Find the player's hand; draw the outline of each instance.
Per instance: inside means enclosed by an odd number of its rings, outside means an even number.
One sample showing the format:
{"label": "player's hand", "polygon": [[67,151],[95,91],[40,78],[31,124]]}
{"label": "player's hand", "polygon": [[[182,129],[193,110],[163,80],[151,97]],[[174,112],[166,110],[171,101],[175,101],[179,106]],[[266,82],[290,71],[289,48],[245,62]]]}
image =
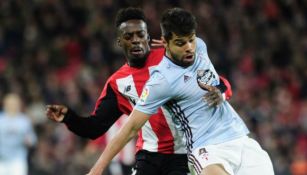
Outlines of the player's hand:
{"label": "player's hand", "polygon": [[164,47],[163,41],[161,40],[156,39],[152,39],[152,41],[151,46],[154,47]]}
{"label": "player's hand", "polygon": [[207,102],[209,107],[215,107],[222,103],[224,99],[223,100],[223,96],[221,92],[217,87],[213,86],[198,82],[199,86],[203,89],[207,91],[209,91],[203,96],[203,100]]}
{"label": "player's hand", "polygon": [[66,113],[67,113],[68,109],[66,106],[62,105],[48,105],[46,106],[46,110],[45,112],[47,117],[52,120],[58,122],[62,122],[64,118]]}

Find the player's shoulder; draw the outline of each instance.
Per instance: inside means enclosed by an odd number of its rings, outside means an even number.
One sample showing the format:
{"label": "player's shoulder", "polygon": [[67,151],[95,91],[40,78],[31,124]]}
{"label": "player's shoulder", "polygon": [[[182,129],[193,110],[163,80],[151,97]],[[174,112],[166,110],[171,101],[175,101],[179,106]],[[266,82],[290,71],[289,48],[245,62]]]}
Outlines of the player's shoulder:
{"label": "player's shoulder", "polygon": [[126,63],[123,65],[110,76],[109,79],[115,80],[126,76],[131,75],[133,71],[132,70],[130,66]]}
{"label": "player's shoulder", "polygon": [[198,37],[196,37],[196,45],[197,49],[207,49],[207,46],[204,40]]}
{"label": "player's shoulder", "polygon": [[151,87],[153,89],[154,89],[160,93],[169,92],[170,88],[171,88],[169,80],[162,72],[158,70],[154,70],[151,74],[149,79],[146,83],[146,86]]}
{"label": "player's shoulder", "polygon": [[112,86],[116,86],[116,82],[117,80],[128,76],[132,74],[131,70],[127,63],[122,66],[116,71],[111,75],[108,78],[106,82],[105,86],[111,85]]}
{"label": "player's shoulder", "polygon": [[155,65],[159,64],[163,57],[165,52],[165,49],[163,48],[154,48],[156,49],[151,49],[148,56],[147,61],[147,65]]}
{"label": "player's shoulder", "polygon": [[[2,112],[0,112],[0,121],[3,120],[4,120],[4,113]],[[0,123],[1,125],[1,121]],[[3,122],[2,121],[2,123],[3,123]]]}
{"label": "player's shoulder", "polygon": [[179,67],[173,63],[165,56],[164,56],[162,60],[154,69],[151,74],[151,77],[155,78],[158,81],[166,81],[171,84],[174,80],[177,75],[178,71],[181,71],[177,68]]}
{"label": "player's shoulder", "polygon": [[163,56],[165,51],[165,48],[164,47],[160,47],[158,48],[153,48],[150,50],[150,54],[154,56]]}

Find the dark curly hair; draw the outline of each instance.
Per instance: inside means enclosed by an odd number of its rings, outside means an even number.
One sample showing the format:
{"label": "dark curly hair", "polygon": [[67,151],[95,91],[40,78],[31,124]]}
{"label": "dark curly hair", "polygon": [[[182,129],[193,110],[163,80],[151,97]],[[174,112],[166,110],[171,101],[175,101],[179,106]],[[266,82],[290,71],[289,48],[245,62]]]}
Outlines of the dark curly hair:
{"label": "dark curly hair", "polygon": [[195,17],[189,12],[180,8],[172,8],[167,10],[162,14],[161,25],[160,23],[162,34],[162,35],[165,39],[168,42],[172,37],[172,33],[175,33],[176,35],[183,36],[188,35],[195,31],[197,27],[197,23]]}
{"label": "dark curly hair", "polygon": [[122,24],[121,23],[125,22],[129,20],[135,20],[133,19],[139,20],[143,20],[146,24],[146,21],[144,13],[140,8],[131,7],[120,9],[116,16],[115,23],[116,27],[118,27]]}

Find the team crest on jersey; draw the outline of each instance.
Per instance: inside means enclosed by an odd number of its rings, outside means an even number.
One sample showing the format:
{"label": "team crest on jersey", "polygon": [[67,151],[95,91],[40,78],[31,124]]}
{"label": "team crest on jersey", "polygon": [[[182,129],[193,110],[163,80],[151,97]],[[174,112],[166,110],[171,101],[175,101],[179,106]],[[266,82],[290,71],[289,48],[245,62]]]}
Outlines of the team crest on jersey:
{"label": "team crest on jersey", "polygon": [[207,69],[208,70],[197,70],[197,80],[200,84],[201,83],[208,85],[213,85],[213,81],[217,80],[216,79],[215,75],[214,74],[211,70]]}
{"label": "team crest on jersey", "polygon": [[205,148],[201,148],[200,150],[199,148],[199,155],[206,153],[208,153],[206,149]]}
{"label": "team crest on jersey", "polygon": [[208,158],[209,154],[205,148],[201,148],[200,150],[199,148],[199,156],[203,159],[208,160]]}
{"label": "team crest on jersey", "polygon": [[140,101],[141,103],[145,103],[146,100],[149,94],[149,89],[146,87],[145,87],[142,92],[141,96],[140,97]]}

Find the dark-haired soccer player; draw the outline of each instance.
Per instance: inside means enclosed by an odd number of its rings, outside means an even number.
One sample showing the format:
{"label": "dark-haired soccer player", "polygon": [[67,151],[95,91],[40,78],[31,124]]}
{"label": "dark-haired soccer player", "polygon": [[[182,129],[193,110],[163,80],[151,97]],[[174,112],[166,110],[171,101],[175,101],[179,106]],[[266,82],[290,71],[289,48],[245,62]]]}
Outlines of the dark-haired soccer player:
{"label": "dark-haired soccer player", "polygon": [[[90,117],[81,117],[67,107],[58,105],[52,105],[48,106],[46,112],[48,117],[56,121],[65,123],[69,129],[80,136],[94,139],[104,134],[117,119],[123,114],[129,115],[138,100],[144,86],[154,68],[161,60],[165,52],[165,48],[155,49],[150,49],[149,44],[149,37],[144,15],[140,9],[132,8],[126,8],[118,12],[116,19],[116,23],[118,38],[117,37],[118,45],[123,49],[127,62],[109,78],[96,104],[95,110]],[[138,135],[135,174],[138,175],[186,175],[188,172],[186,150],[184,143],[182,141],[183,136],[181,132],[175,129],[174,122],[170,121],[169,112],[158,108],[157,113],[153,114],[148,122],[143,126]],[[214,87],[210,95],[204,96],[214,105],[218,105],[222,101],[221,92]],[[222,91],[226,91],[226,86],[222,83],[219,87]],[[227,98],[231,95],[231,90],[228,85]]]}
{"label": "dark-haired soccer player", "polygon": [[191,173],[205,175],[274,175],[271,161],[268,155],[260,146],[257,142],[247,136],[249,132],[243,121],[227,101],[223,101],[220,105],[211,108],[206,101],[202,101],[201,97],[209,92],[200,87],[206,85],[216,86],[221,83],[217,74],[208,56],[206,45],[201,39],[196,37],[196,23],[195,18],[191,13],[179,8],[168,9],[162,16],[161,25],[162,34],[166,49],[165,56],[159,64],[153,71],[143,90],[142,94],[134,109],[129,116],[128,121],[108,145],[88,175],[98,175],[102,172],[113,157],[137,132],[152,116],[162,106],[163,110],[168,111],[172,117],[173,121],[184,134],[186,138],[186,144],[188,151],[188,157]]}

